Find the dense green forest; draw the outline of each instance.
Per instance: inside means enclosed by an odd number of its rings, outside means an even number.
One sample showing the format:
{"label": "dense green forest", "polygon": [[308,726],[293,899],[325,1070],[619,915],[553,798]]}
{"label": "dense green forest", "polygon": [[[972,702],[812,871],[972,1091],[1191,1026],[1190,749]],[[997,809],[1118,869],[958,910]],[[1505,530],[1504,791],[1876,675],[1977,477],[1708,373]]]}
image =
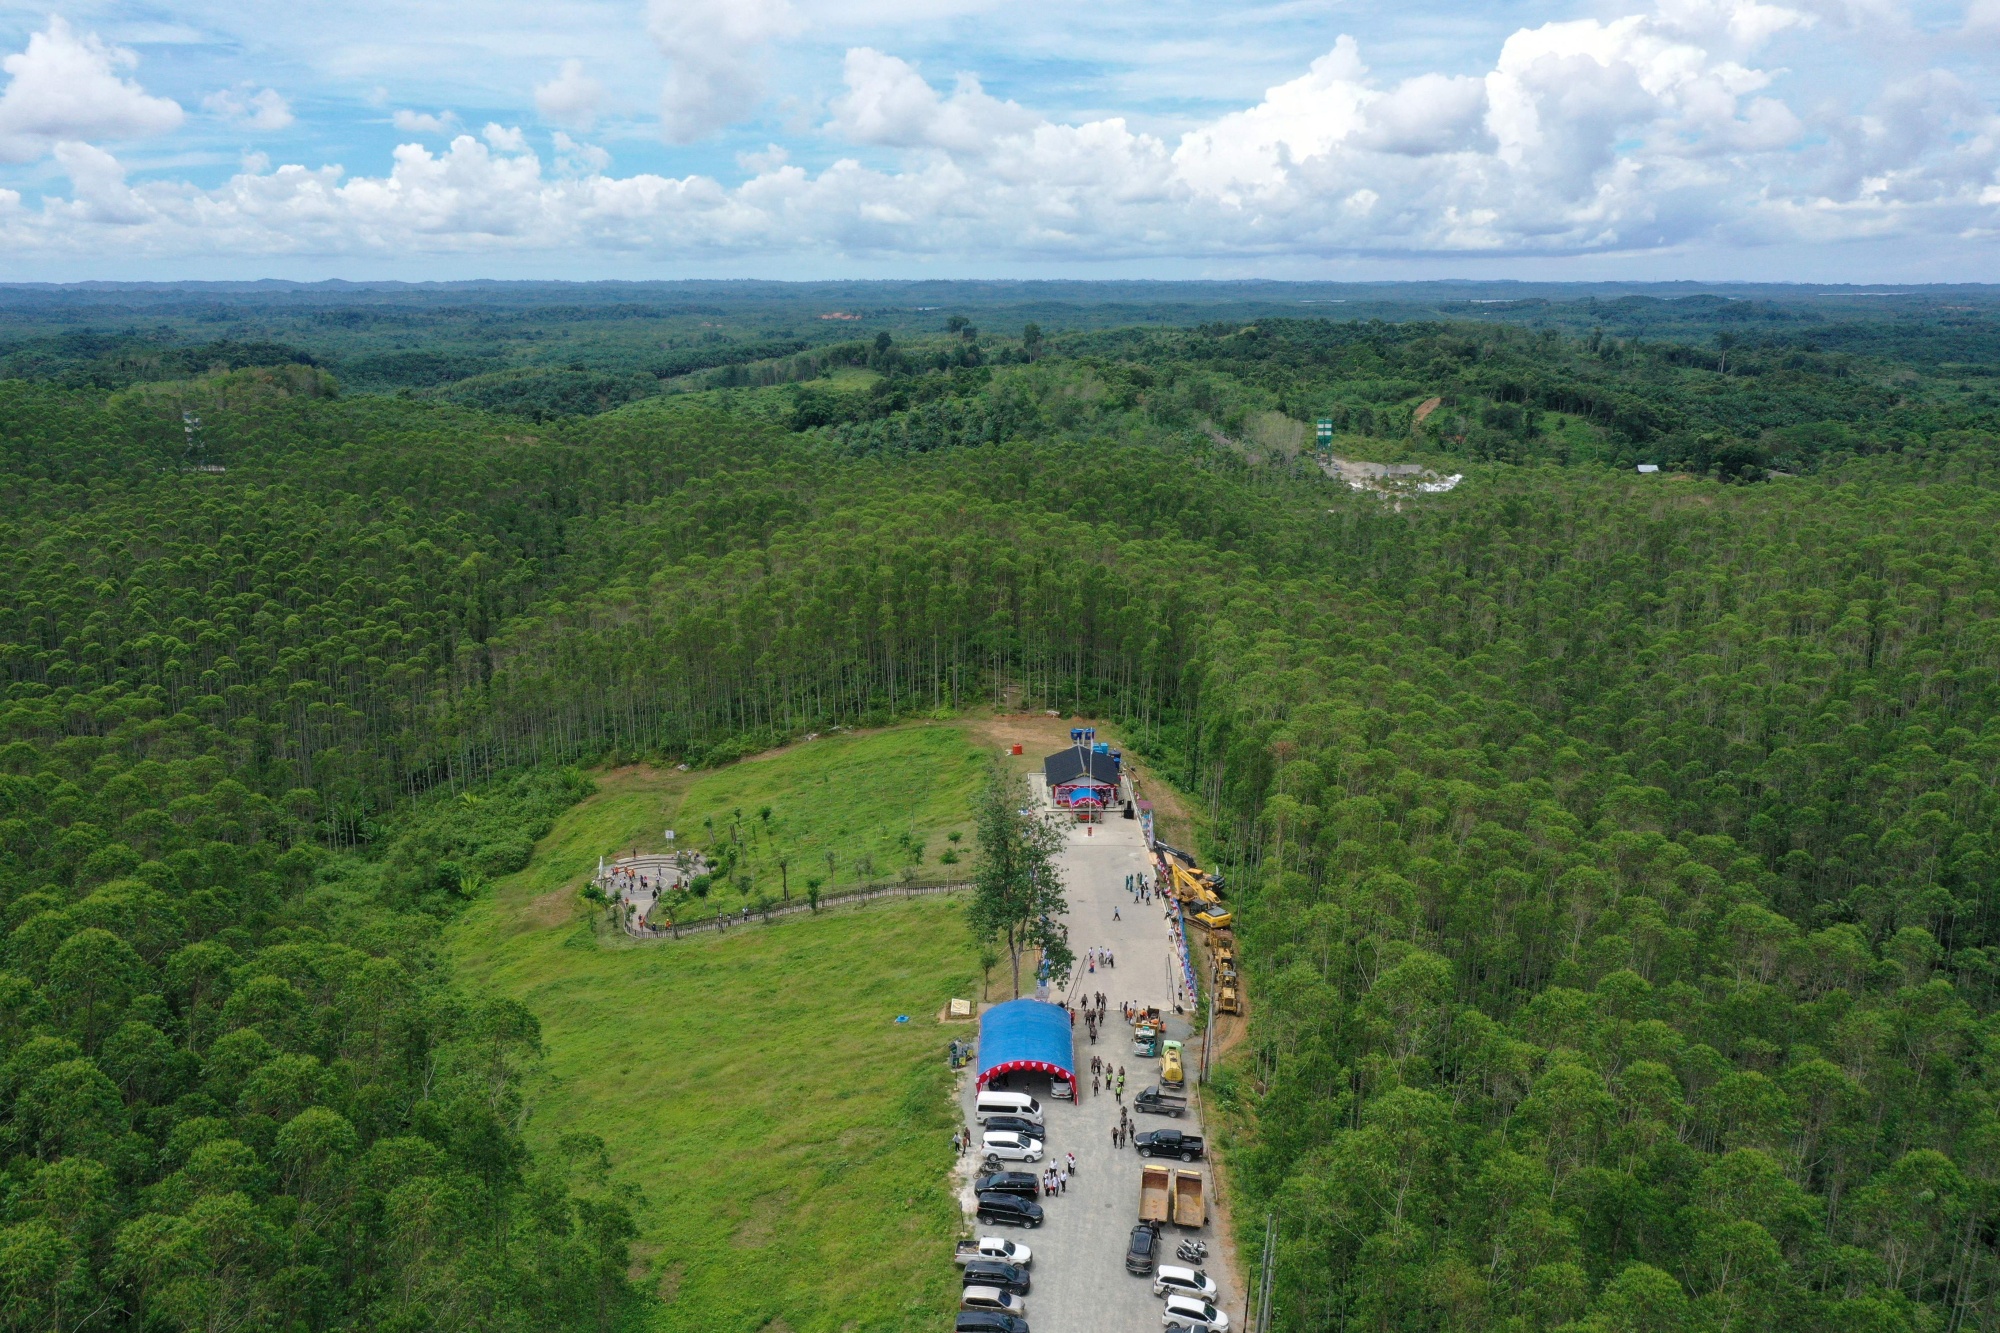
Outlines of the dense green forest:
{"label": "dense green forest", "polygon": [[[808,730],[1002,701],[1112,716],[1204,806],[1206,850],[1233,868],[1254,1011],[1249,1052],[1213,1088],[1242,1123],[1231,1155],[1246,1232],[1276,1215],[1281,1329],[2000,1329],[2000,891],[1993,783],[2000,760],[2000,496],[1988,317],[1926,309],[1862,321],[1710,301],[1645,326],[1594,297],[1483,316],[1006,328],[978,308],[812,338],[759,310],[701,357],[620,369],[549,347],[543,373],[450,347],[405,347],[405,383],[347,373],[361,345],[256,327],[25,339],[0,384],[0,672],[0,1108],[0,1321],[17,1328],[608,1328],[644,1309],[624,1280],[629,1217],[591,1140],[527,1153],[521,1082],[539,1041],[529,1016],[456,987],[434,949],[440,927],[589,787],[574,765],[638,757],[713,764]],[[1354,491],[1316,466],[1304,422],[1332,416],[1341,453],[1463,471],[1449,494]],[[526,329],[570,318],[530,307],[500,313]]]}

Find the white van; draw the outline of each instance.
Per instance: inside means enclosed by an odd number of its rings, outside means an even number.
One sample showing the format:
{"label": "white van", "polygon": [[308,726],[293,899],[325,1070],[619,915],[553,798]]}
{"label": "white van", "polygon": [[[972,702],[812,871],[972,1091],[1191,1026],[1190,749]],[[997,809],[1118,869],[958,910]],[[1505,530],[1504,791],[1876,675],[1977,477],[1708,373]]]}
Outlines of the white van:
{"label": "white van", "polygon": [[978,1095],[975,1106],[975,1116],[982,1123],[992,1116],[1001,1115],[1019,1116],[1039,1124],[1044,1120],[1042,1107],[1034,1097],[1024,1093],[1004,1091],[983,1090]]}

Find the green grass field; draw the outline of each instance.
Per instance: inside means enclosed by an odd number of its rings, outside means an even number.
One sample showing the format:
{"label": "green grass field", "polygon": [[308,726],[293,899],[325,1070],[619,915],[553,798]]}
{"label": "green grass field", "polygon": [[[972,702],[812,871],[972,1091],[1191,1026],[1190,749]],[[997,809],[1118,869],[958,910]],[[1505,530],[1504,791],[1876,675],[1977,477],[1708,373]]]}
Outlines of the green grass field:
{"label": "green grass field", "polygon": [[976,751],[955,727],[923,727],[821,741],[707,774],[661,774],[629,769],[605,777],[599,793],[561,819],[526,870],[504,880],[451,931],[454,954],[467,980],[524,1000],[541,1018],[548,1059],[529,1132],[539,1143],[576,1129],[604,1137],[621,1180],[641,1189],[639,1270],[662,1298],[655,1326],[664,1333],[845,1332],[937,1329],[955,1302],[949,1244],[960,1218],[947,1187],[953,1114],[943,1045],[967,1030],[935,1021],[948,997],[975,994],[978,968],[956,900],[887,901],[677,942],[631,943],[586,913],[574,890],[601,850],[658,837],[665,815],[773,806],[769,843],[850,838],[860,847],[910,827],[911,812],[889,797],[930,773],[916,826],[934,835],[964,814],[977,781]]}
{"label": "green grass field", "polygon": [[[928,725],[850,736],[825,737],[773,755],[701,774],[691,783],[674,817],[679,846],[703,849],[713,862],[731,844],[739,850],[732,875],[711,893],[710,906],[764,897],[802,896],[811,877],[827,895],[864,884],[902,881],[935,882],[958,877],[965,864],[946,865],[941,858],[955,849],[947,834],[961,833],[957,854],[969,858],[970,812],[987,760],[956,726]],[[682,919],[712,914],[688,903]]]}

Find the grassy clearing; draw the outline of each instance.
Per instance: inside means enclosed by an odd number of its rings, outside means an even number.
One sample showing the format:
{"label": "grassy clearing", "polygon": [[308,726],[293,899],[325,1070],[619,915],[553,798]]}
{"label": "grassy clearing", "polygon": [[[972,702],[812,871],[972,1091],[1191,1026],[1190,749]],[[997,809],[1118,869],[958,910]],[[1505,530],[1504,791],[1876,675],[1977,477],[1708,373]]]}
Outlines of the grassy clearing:
{"label": "grassy clearing", "polygon": [[[813,879],[829,894],[864,884],[908,880],[925,884],[958,877],[969,860],[970,811],[986,758],[957,726],[927,725],[857,735],[824,737],[765,758],[702,774],[689,787],[675,815],[679,846],[704,849],[712,862],[730,867],[706,904],[687,903],[679,910],[682,920],[696,919],[727,903],[802,896]],[[941,860],[955,848],[962,860],[955,866]],[[955,831],[963,836],[956,846],[947,839]]]}
{"label": "grassy clearing", "polygon": [[958,903],[921,900],[883,903],[678,943],[603,948],[577,923],[522,933],[507,927],[505,901],[485,904],[453,934],[466,978],[523,1000],[541,1017],[548,1058],[529,1133],[539,1141],[575,1130],[599,1134],[613,1153],[619,1180],[641,1190],[639,1264],[663,1300],[653,1326],[665,1333],[754,1333],[779,1321],[796,1332],[935,1330],[954,1303],[949,1248],[960,1214],[947,1188],[953,1115],[937,1010],[977,982]]}
{"label": "grassy clearing", "polygon": [[623,1182],[639,1190],[639,1273],[662,1296],[654,1326],[663,1333],[924,1331],[943,1326],[957,1290],[948,1250],[960,1216],[947,1188],[954,1117],[942,1049],[952,1030],[934,1021],[948,997],[975,994],[978,969],[957,901],[890,901],[680,942],[632,943],[593,921],[575,891],[602,851],[655,848],[670,821],[698,843],[703,816],[744,809],[744,864],[763,867],[780,851],[835,846],[842,869],[869,849],[881,857],[910,829],[936,849],[946,828],[961,826],[980,773],[975,743],[955,727],[929,726],[826,739],[705,774],[628,769],[600,775],[598,793],[560,819],[524,871],[504,879],[452,929],[452,950],[467,981],[524,1000],[541,1019],[548,1058],[529,1133],[541,1142],[578,1129],[603,1137]]}
{"label": "grassy clearing", "polygon": [[[916,884],[958,879],[970,866],[970,807],[983,773],[984,753],[958,726],[935,724],[824,738],[716,770],[690,773],[634,766],[596,775],[600,791],[567,814],[539,844],[530,867],[504,882],[504,895],[523,904],[512,915],[514,930],[540,929],[572,917],[575,896],[602,856],[665,851],[664,830],[673,827],[681,850],[702,850],[717,858],[726,844],[738,849],[730,874],[701,901],[685,895],[674,907],[683,923],[700,920],[763,898],[804,897],[810,877],[829,895],[867,883],[899,883],[908,868]],[[950,832],[964,833],[956,866],[942,863]],[[835,853],[831,874],[824,857]]]}

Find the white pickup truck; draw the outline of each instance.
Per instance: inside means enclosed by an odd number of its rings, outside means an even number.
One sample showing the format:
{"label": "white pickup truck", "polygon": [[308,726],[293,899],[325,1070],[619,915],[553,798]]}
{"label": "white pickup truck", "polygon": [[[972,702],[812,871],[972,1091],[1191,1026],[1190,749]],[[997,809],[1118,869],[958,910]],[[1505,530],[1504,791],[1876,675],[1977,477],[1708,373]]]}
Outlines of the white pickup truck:
{"label": "white pickup truck", "polygon": [[977,1260],[995,1260],[1026,1268],[1030,1266],[1032,1255],[1029,1247],[1011,1240],[995,1237],[981,1237],[974,1239],[962,1239],[957,1242],[954,1253],[954,1262],[961,1265]]}

